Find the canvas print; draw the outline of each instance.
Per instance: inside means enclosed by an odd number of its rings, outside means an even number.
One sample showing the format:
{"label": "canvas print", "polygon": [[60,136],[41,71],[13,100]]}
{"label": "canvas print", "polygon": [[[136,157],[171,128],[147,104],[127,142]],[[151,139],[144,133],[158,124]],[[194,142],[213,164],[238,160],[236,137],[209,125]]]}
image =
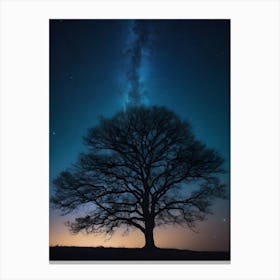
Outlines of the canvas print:
{"label": "canvas print", "polygon": [[230,260],[230,20],[147,20],[128,19],[124,20],[75,20],[51,19],[50,24],[50,132],[50,176],[49,261],[226,261]]}

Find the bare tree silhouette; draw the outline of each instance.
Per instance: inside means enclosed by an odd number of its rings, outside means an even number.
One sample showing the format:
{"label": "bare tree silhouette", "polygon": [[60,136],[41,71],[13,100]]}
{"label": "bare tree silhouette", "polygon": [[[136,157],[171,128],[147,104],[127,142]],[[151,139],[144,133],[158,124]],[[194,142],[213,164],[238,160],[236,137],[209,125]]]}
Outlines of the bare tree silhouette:
{"label": "bare tree silhouette", "polygon": [[216,197],[225,198],[225,185],[220,182],[219,175],[222,171],[223,158],[214,150],[208,148],[194,137],[189,123],[183,121],[173,112],[163,107],[153,107],[131,107],[127,111],[118,113],[110,119],[102,118],[99,125],[89,130],[84,140],[89,149],[88,153],[81,154],[76,164],[68,170],[61,173],[54,181],[54,193],[51,200],[53,204],[65,214],[70,212],[85,203],[92,204],[93,208],[82,217],[75,218],[75,222],[68,223],[71,231],[77,233],[81,231],[112,234],[119,226],[134,227],[140,230],[145,236],[145,248],[155,248],[153,232],[155,227],[165,224],[173,224],[186,225],[194,230],[197,221],[203,221],[211,211],[210,207]]}

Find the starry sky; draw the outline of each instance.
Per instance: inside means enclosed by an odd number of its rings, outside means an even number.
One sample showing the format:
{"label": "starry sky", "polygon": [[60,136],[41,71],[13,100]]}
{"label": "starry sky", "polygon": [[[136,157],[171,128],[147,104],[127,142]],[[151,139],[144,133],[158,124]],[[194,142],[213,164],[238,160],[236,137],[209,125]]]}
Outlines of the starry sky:
{"label": "starry sky", "polygon": [[[82,138],[86,133],[88,128],[97,125],[100,116],[109,117],[131,105],[137,104],[152,105],[163,105],[174,111],[183,119],[191,122],[195,135],[208,146],[217,150],[225,159],[224,167],[227,172],[222,175],[222,180],[230,186],[230,42],[230,20],[144,20],[140,21],[130,20],[50,20],[50,195],[52,191],[52,180],[62,171],[71,166],[81,152],[86,151]],[[207,220],[197,225],[198,233],[194,233],[189,229],[177,227],[156,228],[155,233],[156,246],[198,250],[228,250],[230,241],[230,200],[216,200],[213,209],[214,213]],[[117,232],[109,241],[102,236],[81,234],[75,235],[69,233],[64,223],[74,218],[77,213],[62,216],[50,207],[50,245],[140,247],[144,246],[144,237],[136,229],[125,236]]]}

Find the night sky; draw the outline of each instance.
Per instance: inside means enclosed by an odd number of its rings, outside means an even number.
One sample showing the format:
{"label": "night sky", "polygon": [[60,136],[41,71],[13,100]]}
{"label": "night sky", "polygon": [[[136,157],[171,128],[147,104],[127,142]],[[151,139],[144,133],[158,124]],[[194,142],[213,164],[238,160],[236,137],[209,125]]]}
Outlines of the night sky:
{"label": "night sky", "polygon": [[[230,67],[229,63],[230,25],[229,20],[148,20],[137,22],[130,20],[50,20],[50,190],[52,194],[52,180],[62,171],[70,167],[85,148],[82,138],[86,133],[88,128],[97,124],[100,116],[110,116],[132,104],[163,105],[174,111],[183,119],[191,122],[195,135],[208,146],[217,150],[225,159],[224,167],[227,172],[222,177],[229,190],[230,144]],[[203,250],[229,250],[229,200],[216,200],[213,208],[214,214],[206,221],[198,225],[199,234],[187,229],[167,227],[155,229],[155,241],[157,246]],[[135,229],[127,237],[117,233],[107,242],[102,236],[80,234],[72,235],[63,223],[76,215],[60,216],[58,212],[50,209],[50,245],[105,246],[142,247],[144,243],[143,235]],[[134,31],[135,22],[141,27],[139,31]]]}

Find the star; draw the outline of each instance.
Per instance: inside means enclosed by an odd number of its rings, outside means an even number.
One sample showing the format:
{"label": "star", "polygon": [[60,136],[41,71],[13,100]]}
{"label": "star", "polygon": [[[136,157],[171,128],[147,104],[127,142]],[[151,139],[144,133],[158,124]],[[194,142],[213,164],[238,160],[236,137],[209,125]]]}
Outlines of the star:
{"label": "star", "polygon": [[223,218],[223,222],[226,222],[226,218]]}
{"label": "star", "polygon": [[56,132],[54,131],[53,130],[52,135],[56,135]]}

